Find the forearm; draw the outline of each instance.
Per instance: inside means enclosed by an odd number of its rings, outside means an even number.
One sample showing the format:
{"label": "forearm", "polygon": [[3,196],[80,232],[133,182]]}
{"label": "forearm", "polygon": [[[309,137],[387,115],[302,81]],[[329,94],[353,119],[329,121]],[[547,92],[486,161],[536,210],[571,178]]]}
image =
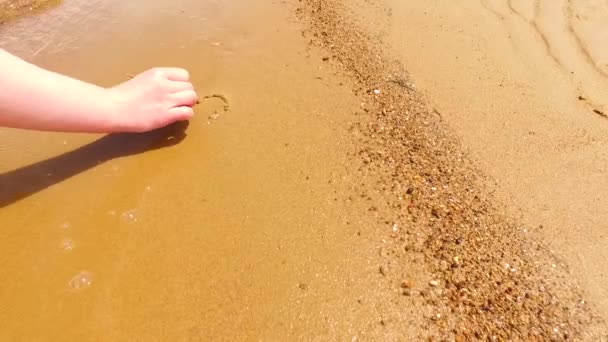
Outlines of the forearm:
{"label": "forearm", "polygon": [[24,61],[0,49],[0,126],[29,129],[53,131],[89,132],[93,133],[113,131],[117,129],[117,117],[111,92],[104,88],[49,71],[40,68]]}

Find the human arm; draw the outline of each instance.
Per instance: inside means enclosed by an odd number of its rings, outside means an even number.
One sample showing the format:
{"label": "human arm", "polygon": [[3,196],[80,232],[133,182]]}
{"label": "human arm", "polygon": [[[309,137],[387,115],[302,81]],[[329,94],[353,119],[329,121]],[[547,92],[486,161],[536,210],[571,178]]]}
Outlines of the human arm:
{"label": "human arm", "polygon": [[186,70],[175,68],[155,68],[142,73],[127,81],[111,88],[105,88],[37,67],[5,51],[0,48],[0,126],[27,129],[50,131],[98,133],[133,132],[142,132],[162,127],[177,121],[188,120],[193,114],[192,107],[198,100]]}

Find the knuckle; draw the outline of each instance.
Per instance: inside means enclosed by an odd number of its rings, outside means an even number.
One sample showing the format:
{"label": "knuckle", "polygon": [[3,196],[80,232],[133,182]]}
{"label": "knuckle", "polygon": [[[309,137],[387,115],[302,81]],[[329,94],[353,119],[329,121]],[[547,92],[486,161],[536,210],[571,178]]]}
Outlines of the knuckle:
{"label": "knuckle", "polygon": [[190,79],[190,75],[188,71],[185,69],[181,68],[177,68],[176,71],[182,75],[186,79],[184,80],[188,80]]}
{"label": "knuckle", "polygon": [[163,78],[165,73],[163,68],[156,67],[151,69],[151,74],[154,78],[158,79]]}

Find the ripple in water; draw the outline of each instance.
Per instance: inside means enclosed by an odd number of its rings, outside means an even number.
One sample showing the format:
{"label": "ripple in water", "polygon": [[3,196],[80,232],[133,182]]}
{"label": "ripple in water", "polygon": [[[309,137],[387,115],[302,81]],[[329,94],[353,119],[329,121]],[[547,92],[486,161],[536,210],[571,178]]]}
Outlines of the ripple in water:
{"label": "ripple in water", "polygon": [[63,251],[68,252],[72,251],[74,248],[74,241],[68,238],[64,238],[61,242],[61,247]]}
{"label": "ripple in water", "polygon": [[129,223],[136,223],[138,220],[137,214],[137,210],[136,209],[132,209],[132,210],[125,211],[121,216],[121,220],[124,222]]}
{"label": "ripple in water", "polygon": [[71,279],[68,283],[69,288],[74,291],[81,291],[87,288],[92,284],[92,280],[93,278],[91,273],[87,271],[81,271]]}

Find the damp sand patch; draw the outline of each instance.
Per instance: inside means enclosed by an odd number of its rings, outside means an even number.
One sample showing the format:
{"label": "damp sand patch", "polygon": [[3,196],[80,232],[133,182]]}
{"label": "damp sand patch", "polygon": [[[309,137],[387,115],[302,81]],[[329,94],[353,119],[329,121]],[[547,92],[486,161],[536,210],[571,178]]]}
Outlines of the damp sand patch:
{"label": "damp sand patch", "polygon": [[4,24],[14,19],[25,16],[35,14],[58,5],[61,3],[61,0],[0,0],[0,25]]}

